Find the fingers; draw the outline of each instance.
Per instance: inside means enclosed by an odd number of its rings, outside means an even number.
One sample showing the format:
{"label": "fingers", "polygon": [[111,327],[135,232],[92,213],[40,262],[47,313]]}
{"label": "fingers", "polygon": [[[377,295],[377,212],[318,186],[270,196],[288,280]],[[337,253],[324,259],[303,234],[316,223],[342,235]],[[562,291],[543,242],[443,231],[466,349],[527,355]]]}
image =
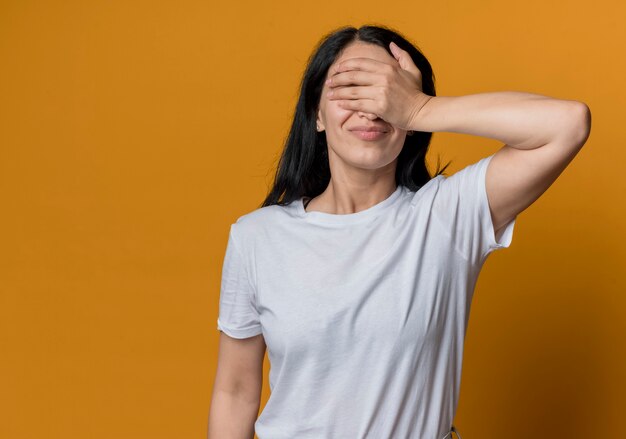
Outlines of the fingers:
{"label": "fingers", "polygon": [[378,118],[381,110],[380,106],[376,101],[369,99],[360,99],[358,100],[341,100],[337,102],[337,105],[343,109],[355,111],[359,111],[377,115]]}
{"label": "fingers", "polygon": [[326,95],[329,101],[346,100],[369,99],[376,99],[379,97],[377,95],[378,91],[372,87],[366,86],[353,86],[349,87],[337,87],[328,91],[327,91]]}
{"label": "fingers", "polygon": [[356,57],[354,58],[350,58],[342,61],[330,69],[329,70],[329,76],[342,72],[350,70],[354,70],[374,72],[380,69],[380,64],[393,65],[389,63],[384,62],[370,58],[362,57]]}
{"label": "fingers", "polygon": [[394,42],[390,42],[390,49],[396,59],[399,63],[401,68],[409,72],[417,79],[421,79],[421,71],[417,68],[408,52],[405,51],[398,46]]}
{"label": "fingers", "polygon": [[330,87],[334,87],[346,85],[357,85],[374,84],[376,80],[377,75],[369,72],[361,71],[355,70],[357,71],[346,71],[341,73],[337,73],[332,76],[329,76],[325,83]]}

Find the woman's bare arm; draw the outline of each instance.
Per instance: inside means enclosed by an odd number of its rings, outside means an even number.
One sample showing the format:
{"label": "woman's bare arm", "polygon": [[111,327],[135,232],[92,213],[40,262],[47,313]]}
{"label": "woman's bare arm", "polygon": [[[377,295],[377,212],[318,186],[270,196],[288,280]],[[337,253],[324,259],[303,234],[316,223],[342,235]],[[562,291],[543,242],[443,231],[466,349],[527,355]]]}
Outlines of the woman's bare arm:
{"label": "woman's bare arm", "polygon": [[513,91],[501,91],[455,96],[432,96],[415,116],[410,128],[417,131],[434,132],[451,132],[469,134],[498,140],[514,148],[527,150],[541,147],[559,139],[577,146],[588,136],[590,128],[590,114],[587,105],[579,101],[559,99],[533,93]]}
{"label": "woman's bare arm", "polygon": [[263,377],[263,363],[266,347],[262,334],[244,339],[237,339],[220,332],[220,342],[216,375],[214,382],[208,425],[208,439],[254,439],[254,425],[259,411]]}

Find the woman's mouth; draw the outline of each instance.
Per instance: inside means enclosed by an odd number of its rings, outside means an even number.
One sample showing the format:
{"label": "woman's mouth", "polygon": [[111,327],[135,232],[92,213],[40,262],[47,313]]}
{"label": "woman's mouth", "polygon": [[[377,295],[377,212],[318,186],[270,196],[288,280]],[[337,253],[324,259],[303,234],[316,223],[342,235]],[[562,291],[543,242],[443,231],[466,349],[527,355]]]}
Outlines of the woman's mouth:
{"label": "woman's mouth", "polygon": [[361,139],[362,140],[370,141],[377,140],[388,134],[388,132],[378,131],[353,130],[351,132],[357,137]]}

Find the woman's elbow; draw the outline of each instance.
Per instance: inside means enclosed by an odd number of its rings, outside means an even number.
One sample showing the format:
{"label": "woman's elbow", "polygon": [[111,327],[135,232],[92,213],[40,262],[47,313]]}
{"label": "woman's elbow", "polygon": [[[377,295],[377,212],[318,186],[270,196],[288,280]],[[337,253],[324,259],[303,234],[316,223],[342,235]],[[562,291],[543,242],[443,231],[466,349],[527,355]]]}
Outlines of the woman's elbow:
{"label": "woman's elbow", "polygon": [[581,148],[587,141],[590,134],[591,126],[591,113],[590,109],[586,103],[579,101],[571,101],[570,108],[567,119],[568,122],[566,130],[567,138],[568,143],[575,148]]}

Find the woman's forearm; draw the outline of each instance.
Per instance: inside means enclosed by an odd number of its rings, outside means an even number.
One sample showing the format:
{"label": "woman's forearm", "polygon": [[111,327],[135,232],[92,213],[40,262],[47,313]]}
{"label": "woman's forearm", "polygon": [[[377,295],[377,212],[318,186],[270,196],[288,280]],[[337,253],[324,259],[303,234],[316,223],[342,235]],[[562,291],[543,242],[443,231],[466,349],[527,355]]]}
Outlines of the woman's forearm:
{"label": "woman's forearm", "polygon": [[525,92],[506,91],[482,93],[459,96],[434,96],[419,110],[410,128],[417,131],[434,132],[451,132],[475,135],[495,139],[518,149],[532,149],[540,147],[560,138],[575,143],[578,139],[583,137],[588,128],[584,122],[588,108],[584,103],[572,100],[563,100]]}
{"label": "woman's forearm", "polygon": [[260,400],[252,399],[234,394],[214,390],[209,416],[208,425],[208,439],[253,439],[255,435],[254,426],[260,406]]}

